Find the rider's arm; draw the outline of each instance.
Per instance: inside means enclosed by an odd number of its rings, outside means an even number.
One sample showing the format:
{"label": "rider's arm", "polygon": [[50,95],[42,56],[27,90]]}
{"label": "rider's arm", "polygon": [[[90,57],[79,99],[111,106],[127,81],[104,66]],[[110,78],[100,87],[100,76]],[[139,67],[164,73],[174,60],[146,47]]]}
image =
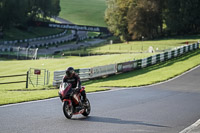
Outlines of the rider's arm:
{"label": "rider's arm", "polygon": [[81,88],[81,84],[80,77],[77,75],[76,74],[77,84],[76,86],[79,90]]}
{"label": "rider's arm", "polygon": [[63,78],[63,82],[67,82],[67,79],[66,74]]}

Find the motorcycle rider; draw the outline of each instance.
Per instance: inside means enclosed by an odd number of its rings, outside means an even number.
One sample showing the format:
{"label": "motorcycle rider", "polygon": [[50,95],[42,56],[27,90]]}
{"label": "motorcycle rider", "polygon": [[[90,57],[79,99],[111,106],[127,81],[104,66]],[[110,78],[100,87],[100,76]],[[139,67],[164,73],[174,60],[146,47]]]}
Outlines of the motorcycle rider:
{"label": "motorcycle rider", "polygon": [[78,74],[76,74],[73,67],[68,67],[65,72],[66,72],[66,74],[63,79],[63,82],[71,83],[72,84],[72,88],[75,88],[76,90],[76,91],[80,92],[82,97],[83,97],[83,103],[87,102],[86,101],[86,94],[85,90],[81,90],[81,85],[80,76],[79,78]]}

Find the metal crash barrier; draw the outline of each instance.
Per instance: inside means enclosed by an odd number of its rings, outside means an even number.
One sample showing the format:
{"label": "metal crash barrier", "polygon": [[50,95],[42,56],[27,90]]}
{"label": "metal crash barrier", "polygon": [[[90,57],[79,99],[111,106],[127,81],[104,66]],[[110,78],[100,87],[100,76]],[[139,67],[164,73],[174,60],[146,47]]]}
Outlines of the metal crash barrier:
{"label": "metal crash barrier", "polygon": [[[179,47],[173,50],[155,55],[142,59],[126,62],[115,64],[108,65],[104,66],[100,66],[91,68],[78,69],[74,70],[79,74],[81,80],[84,81],[89,80],[95,78],[111,75],[113,74],[126,72],[136,70],[134,69],[139,69],[147,67],[155,64],[161,62],[166,61],[171,59],[182,55],[186,53],[194,50],[199,49],[199,43],[195,43],[193,44],[187,45]],[[64,75],[65,75],[65,71],[55,71],[54,74],[54,79],[53,84],[54,86],[58,86],[61,82]]]}

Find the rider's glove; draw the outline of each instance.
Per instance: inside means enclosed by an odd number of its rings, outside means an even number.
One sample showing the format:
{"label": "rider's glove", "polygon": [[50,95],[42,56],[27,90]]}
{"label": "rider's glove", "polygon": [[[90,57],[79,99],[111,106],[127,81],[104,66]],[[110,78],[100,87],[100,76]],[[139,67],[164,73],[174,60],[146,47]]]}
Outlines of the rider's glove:
{"label": "rider's glove", "polygon": [[78,88],[80,87],[76,87],[75,90],[77,92],[79,92],[80,89]]}

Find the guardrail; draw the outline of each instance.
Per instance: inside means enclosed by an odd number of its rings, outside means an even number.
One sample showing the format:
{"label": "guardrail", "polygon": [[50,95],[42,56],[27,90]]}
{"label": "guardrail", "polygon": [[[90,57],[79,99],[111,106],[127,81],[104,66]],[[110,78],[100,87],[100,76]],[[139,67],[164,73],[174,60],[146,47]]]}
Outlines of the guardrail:
{"label": "guardrail", "polygon": [[65,35],[66,33],[67,35],[67,30],[63,31],[62,33],[60,33],[53,35],[46,36],[33,38],[25,39],[10,41],[2,41],[1,40],[0,45],[14,45],[18,43],[25,43],[37,41],[46,40],[60,37]]}
{"label": "guardrail", "polygon": [[[126,72],[147,67],[155,64],[161,62],[171,59],[193,50],[198,49],[199,49],[199,43],[194,43],[194,44],[182,46],[170,51],[159,54],[154,55],[143,59],[135,60],[132,61],[115,64],[108,65],[104,66],[100,66],[91,68],[78,69],[74,70],[79,74],[81,80],[84,81],[89,80],[94,78],[106,76],[114,74]],[[54,78],[53,85],[56,86],[60,84],[64,75],[65,75],[65,71],[64,70],[62,71],[55,71],[54,74]]]}
{"label": "guardrail", "polygon": [[[49,42],[48,41],[44,42],[40,42],[36,43],[30,45],[29,47],[33,49],[36,48],[44,47],[48,48],[50,46],[56,46],[61,43],[66,43],[71,41],[75,39],[76,39],[76,35],[75,37],[74,34],[70,34],[72,35],[68,35],[66,38],[54,40]],[[15,47],[11,45],[0,45],[0,51],[5,52],[12,52],[12,49],[16,48]],[[90,38],[86,35],[79,35],[79,39],[80,41]]]}

